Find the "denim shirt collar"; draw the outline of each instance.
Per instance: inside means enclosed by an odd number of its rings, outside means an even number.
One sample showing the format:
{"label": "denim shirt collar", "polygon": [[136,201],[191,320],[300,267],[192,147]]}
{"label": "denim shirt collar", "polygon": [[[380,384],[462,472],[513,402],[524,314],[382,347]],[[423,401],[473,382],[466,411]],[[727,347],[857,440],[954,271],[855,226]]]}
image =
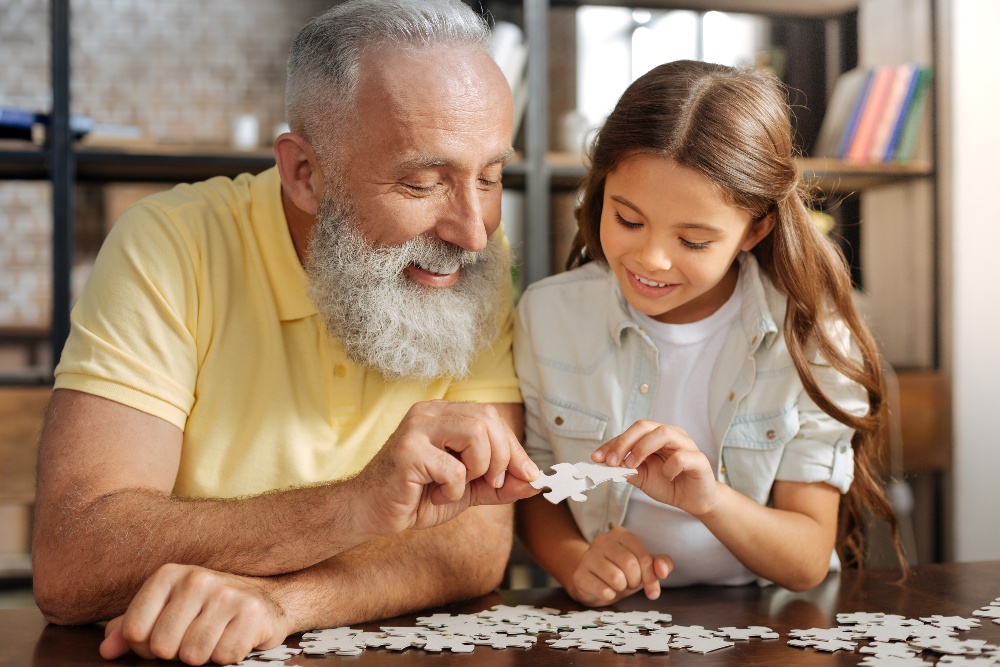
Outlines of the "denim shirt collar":
{"label": "denim shirt collar", "polygon": [[779,331],[767,299],[763,281],[771,281],[761,270],[755,256],[748,252],[741,252],[738,256],[743,303],[741,317],[744,333],[753,353],[762,344],[769,348],[777,337]]}
{"label": "denim shirt collar", "polygon": [[616,276],[605,263],[600,263],[606,274],[607,284],[608,315],[606,322],[609,328],[609,334],[611,338],[619,348],[623,345],[624,331],[628,329],[640,330],[639,326],[633,321],[627,309],[627,303]]}

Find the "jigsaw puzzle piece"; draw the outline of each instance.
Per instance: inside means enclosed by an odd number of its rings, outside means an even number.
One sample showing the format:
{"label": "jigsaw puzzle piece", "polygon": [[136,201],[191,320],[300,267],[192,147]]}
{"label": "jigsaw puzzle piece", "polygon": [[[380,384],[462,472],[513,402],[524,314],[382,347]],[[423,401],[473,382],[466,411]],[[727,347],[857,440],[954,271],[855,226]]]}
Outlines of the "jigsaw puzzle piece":
{"label": "jigsaw puzzle piece", "polygon": [[595,486],[607,481],[612,481],[618,483],[624,483],[627,476],[631,476],[637,474],[637,470],[632,468],[622,467],[613,467],[603,463],[591,462],[584,462],[574,464],[576,469],[575,476],[580,479],[589,478]]}
{"label": "jigsaw puzzle piece", "polygon": [[549,475],[540,475],[538,479],[530,482],[531,486],[537,489],[549,488],[550,490],[542,495],[550,502],[556,504],[568,498],[580,502],[586,501],[586,497],[583,492],[595,487],[585,479],[576,478],[577,470],[575,465],[563,462],[550,467],[556,473]]}

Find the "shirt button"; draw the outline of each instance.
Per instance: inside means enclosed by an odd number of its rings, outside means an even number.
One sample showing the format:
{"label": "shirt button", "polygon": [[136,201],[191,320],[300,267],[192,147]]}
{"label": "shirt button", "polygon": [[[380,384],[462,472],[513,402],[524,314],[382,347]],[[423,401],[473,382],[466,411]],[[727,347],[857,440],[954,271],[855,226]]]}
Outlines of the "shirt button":
{"label": "shirt button", "polygon": [[755,344],[757,341],[758,338],[755,334],[751,340],[751,344]]}
{"label": "shirt button", "polygon": [[558,426],[560,426],[564,424],[564,420],[561,416],[557,416],[556,418],[555,416],[554,423]]}
{"label": "shirt button", "polygon": [[728,397],[728,399],[730,402],[734,400],[735,396],[736,395],[732,392],[731,392]]}
{"label": "shirt button", "polygon": [[725,475],[726,473],[726,469],[725,465],[724,465],[720,467],[720,471],[721,475]]}
{"label": "shirt button", "polygon": [[772,440],[775,438],[776,434],[774,430],[772,429],[773,430],[769,430],[766,432],[766,436],[768,440]]}
{"label": "shirt button", "polygon": [[337,364],[334,368],[333,372],[335,377],[341,378],[345,377],[347,373],[347,369],[345,365],[341,364]]}
{"label": "shirt button", "polygon": [[649,390],[649,385],[645,383],[644,383],[640,385],[639,389],[640,393],[645,394],[647,394]]}

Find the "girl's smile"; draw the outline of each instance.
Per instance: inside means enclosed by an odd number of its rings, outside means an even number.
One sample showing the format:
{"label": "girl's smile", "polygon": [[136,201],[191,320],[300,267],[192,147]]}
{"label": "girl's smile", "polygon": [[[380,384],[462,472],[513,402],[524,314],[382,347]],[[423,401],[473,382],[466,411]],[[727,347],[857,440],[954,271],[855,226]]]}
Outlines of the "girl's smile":
{"label": "girl's smile", "polygon": [[649,278],[644,277],[626,269],[626,273],[633,289],[639,294],[651,298],[660,298],[665,296],[678,287],[678,283],[659,282]]}

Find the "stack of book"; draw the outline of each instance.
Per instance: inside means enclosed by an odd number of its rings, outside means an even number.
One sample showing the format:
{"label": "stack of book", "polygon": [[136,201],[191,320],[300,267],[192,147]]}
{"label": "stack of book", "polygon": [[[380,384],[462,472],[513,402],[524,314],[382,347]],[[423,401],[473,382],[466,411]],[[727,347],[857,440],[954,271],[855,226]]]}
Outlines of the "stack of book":
{"label": "stack of book", "polygon": [[823,121],[813,155],[858,163],[881,163],[910,161],[915,158],[933,72],[932,68],[911,64],[854,69],[844,73],[838,78]]}
{"label": "stack of book", "polygon": [[[0,107],[0,139],[15,139],[35,142],[39,144],[44,143],[46,130],[51,121],[48,114],[15,108]],[[73,115],[70,121],[70,129],[74,139],[79,139],[91,131],[95,122],[89,117]]]}

